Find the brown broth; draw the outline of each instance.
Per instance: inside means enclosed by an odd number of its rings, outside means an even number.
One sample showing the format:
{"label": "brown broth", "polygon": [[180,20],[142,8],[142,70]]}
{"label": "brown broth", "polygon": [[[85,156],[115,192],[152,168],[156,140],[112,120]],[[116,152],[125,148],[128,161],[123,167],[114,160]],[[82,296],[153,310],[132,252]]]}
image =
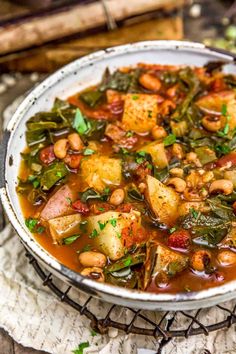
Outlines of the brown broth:
{"label": "brown broth", "polygon": [[[195,272],[189,267],[169,280],[164,286],[156,286],[154,278],[146,290],[151,292],[160,293],[166,292],[171,293],[175,293],[193,291],[198,291],[216,286],[227,282],[236,278],[236,264],[231,266],[221,266],[217,260],[218,248],[212,249],[207,248],[211,254],[211,268],[214,270],[210,273],[204,272]],[[93,239],[89,238],[88,235],[83,235],[70,245],[59,245],[53,242],[47,229],[41,234],[34,234],[35,238],[39,244],[61,263],[79,273],[82,269],[78,259],[78,253],[89,245],[91,250],[96,249]],[[31,217],[38,218],[45,204],[34,206],[29,202],[26,195],[22,193],[19,197],[23,214],[25,218]],[[80,171],[72,171],[68,176],[66,182],[76,193],[83,192],[88,186],[81,182]],[[151,238],[157,240],[160,244],[167,245],[168,232],[159,230],[154,232],[154,228],[145,223],[144,226],[147,235],[151,235]],[[107,113],[108,106],[103,103],[98,109],[87,109],[84,105],[78,98],[78,93],[67,100],[71,103],[76,104],[82,109],[86,109],[85,113],[92,112],[102,115]],[[111,141],[105,137],[101,141],[97,141],[98,145],[98,153],[105,156],[113,156],[114,154]],[[137,134],[137,141],[133,152],[139,149],[146,143],[152,141],[150,134]],[[19,176],[22,180],[26,180],[30,174],[30,170],[23,161],[20,167]],[[197,250],[206,248],[192,244],[190,250],[183,253],[190,256]],[[164,85],[159,93],[163,96],[163,100],[168,100],[166,89]],[[173,154],[172,147],[166,147],[166,153],[169,161]],[[181,93],[175,100],[178,104],[183,98],[185,93]],[[109,113],[109,119],[114,123],[114,115]],[[125,187],[127,182],[123,179],[120,188]],[[55,191],[57,187],[49,194],[47,200]],[[156,69],[154,65],[151,70],[159,70],[160,66]],[[208,73],[205,78],[206,80],[210,79]],[[183,195],[181,195],[181,200],[184,201]],[[199,69],[199,74],[204,75]],[[173,70],[173,66],[167,69]],[[54,140],[59,140],[60,136]],[[115,117],[119,120],[120,116]]]}

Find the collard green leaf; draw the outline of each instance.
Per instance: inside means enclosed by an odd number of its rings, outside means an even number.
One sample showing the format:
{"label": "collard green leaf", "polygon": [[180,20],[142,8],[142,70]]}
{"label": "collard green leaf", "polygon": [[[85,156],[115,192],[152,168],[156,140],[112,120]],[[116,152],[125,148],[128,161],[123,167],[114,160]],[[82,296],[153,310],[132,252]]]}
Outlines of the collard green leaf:
{"label": "collard green leaf", "polygon": [[74,121],[73,123],[73,127],[78,133],[83,135],[89,128],[89,126],[84,117],[82,113],[78,107],[76,110]]}
{"label": "collard green leaf", "polygon": [[90,107],[92,108],[96,106],[99,103],[103,96],[103,93],[101,91],[95,90],[91,90],[93,91],[87,91],[80,94],[79,98]]}
{"label": "collard green leaf", "polygon": [[111,75],[108,71],[104,76],[103,80],[100,86],[99,85],[99,90],[102,92],[108,89],[112,89],[114,90],[126,92],[128,89],[130,85],[131,81],[131,74],[127,73],[125,73],[118,71],[116,71],[112,74]]}
{"label": "collard green leaf", "polygon": [[145,253],[140,253],[138,252],[134,254],[128,254],[122,258],[115,262],[111,264],[106,267],[106,270],[108,273],[117,272],[124,268],[131,267],[135,265],[140,264],[144,262],[146,257]]}
{"label": "collard green leaf", "polygon": [[62,162],[56,162],[51,165],[44,170],[42,175],[40,183],[42,190],[49,190],[60,180],[65,177],[68,173],[68,171],[64,163]]}

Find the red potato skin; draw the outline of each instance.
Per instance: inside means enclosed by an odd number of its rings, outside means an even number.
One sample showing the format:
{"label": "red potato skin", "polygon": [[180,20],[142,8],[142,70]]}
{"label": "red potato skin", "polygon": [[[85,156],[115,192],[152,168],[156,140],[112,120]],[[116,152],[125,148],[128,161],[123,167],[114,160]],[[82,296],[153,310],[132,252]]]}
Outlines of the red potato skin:
{"label": "red potato skin", "polygon": [[222,157],[215,162],[215,166],[218,167],[223,167],[228,166],[226,167],[231,167],[236,165],[236,152],[232,152]]}
{"label": "red potato skin", "polygon": [[73,202],[75,199],[75,194],[68,185],[64,185],[52,195],[46,204],[41,213],[40,217],[43,221],[47,221],[51,219],[65,215],[71,213],[70,200]]}
{"label": "red potato skin", "polygon": [[42,163],[46,165],[48,165],[52,163],[56,158],[56,157],[54,153],[54,146],[52,145],[50,145],[40,150],[39,154],[39,158]]}

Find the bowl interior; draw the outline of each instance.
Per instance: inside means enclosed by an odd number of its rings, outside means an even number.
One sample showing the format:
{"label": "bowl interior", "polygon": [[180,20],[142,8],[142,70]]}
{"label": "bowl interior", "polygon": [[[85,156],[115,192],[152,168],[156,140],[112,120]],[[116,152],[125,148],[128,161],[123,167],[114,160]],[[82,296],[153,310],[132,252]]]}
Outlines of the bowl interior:
{"label": "bowl interior", "polygon": [[[6,159],[5,178],[7,182],[6,186],[8,199],[15,216],[15,220],[11,220],[14,226],[20,225],[21,229],[20,235],[26,244],[31,247],[33,241],[32,236],[25,227],[24,220],[17,195],[15,191],[20,160],[20,152],[26,147],[25,136],[25,124],[28,119],[37,112],[50,110],[55,97],[65,98],[87,87],[98,83],[101,78],[104,71],[108,66],[111,71],[119,67],[133,65],[140,62],[148,63],[181,65],[184,64],[189,65],[202,66],[210,61],[224,60],[230,62],[225,67],[224,71],[236,74],[236,68],[233,64],[233,60],[232,56],[214,51],[210,49],[206,49],[203,45],[191,43],[166,41],[149,42],[139,43],[113,48],[109,50],[95,53],[71,63],[48,78],[31,92],[19,107],[8,125],[8,129],[11,133],[7,151]],[[59,263],[51,256],[47,255],[51,260],[52,264],[55,268],[60,269]],[[42,249],[40,245],[34,245],[36,252],[40,249],[46,254]]]}

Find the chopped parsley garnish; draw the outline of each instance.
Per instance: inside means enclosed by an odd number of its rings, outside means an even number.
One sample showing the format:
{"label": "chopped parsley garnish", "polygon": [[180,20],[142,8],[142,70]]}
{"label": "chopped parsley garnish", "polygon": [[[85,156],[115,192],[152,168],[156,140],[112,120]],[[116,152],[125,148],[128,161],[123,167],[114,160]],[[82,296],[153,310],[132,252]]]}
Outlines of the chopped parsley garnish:
{"label": "chopped parsley garnish", "polygon": [[125,259],[124,264],[124,266],[127,267],[131,265],[132,263],[132,258],[133,257],[129,256]]}
{"label": "chopped parsley garnish", "polygon": [[175,226],[173,227],[169,230],[170,235],[171,234],[174,233],[177,229],[177,227]]}
{"label": "chopped parsley garnish", "polygon": [[225,137],[229,132],[230,128],[229,124],[230,116],[228,113],[227,109],[227,105],[225,104],[223,104],[222,107],[221,112],[224,117],[226,117],[226,123],[223,129],[223,130],[217,132],[217,135],[220,137]]}
{"label": "chopped parsley garnish", "polygon": [[88,148],[84,150],[83,153],[84,156],[88,156],[93,154],[96,152],[93,150]]}
{"label": "chopped parsley garnish", "polygon": [[122,236],[120,232],[116,232],[116,235],[120,240]]}
{"label": "chopped parsley garnish", "polygon": [[43,226],[39,225],[37,224],[39,224],[39,220],[34,218],[27,218],[25,221],[25,225],[26,225],[30,232],[37,233],[41,234],[42,233],[46,230],[45,229]]}
{"label": "chopped parsley garnish", "polygon": [[66,198],[66,202],[67,200],[68,205],[72,205],[72,202],[71,198],[67,197]]}
{"label": "chopped parsley garnish", "polygon": [[134,100],[138,100],[139,98],[139,96],[137,95],[133,95],[132,98]]}
{"label": "chopped parsley garnish", "polygon": [[104,229],[107,224],[107,222],[102,223],[101,221],[98,221],[99,227],[101,231]]}
{"label": "chopped parsley garnish", "polygon": [[37,227],[36,233],[37,232],[38,234],[42,234],[45,230],[45,227],[41,226]]}
{"label": "chopped parsley garnish", "polygon": [[98,208],[99,211],[104,212],[105,210],[105,208],[101,207]]}
{"label": "chopped parsley garnish", "polygon": [[33,182],[33,186],[34,188],[38,188],[40,184],[39,180],[37,179],[36,178]]}
{"label": "chopped parsley garnish", "polygon": [[117,223],[117,219],[113,219],[115,218],[109,220],[110,224],[114,227],[116,227]]}
{"label": "chopped parsley garnish", "polygon": [[148,118],[152,118],[152,111],[150,110],[148,110]]}
{"label": "chopped parsley garnish", "polygon": [[90,251],[92,248],[92,246],[88,244],[84,246],[81,250],[77,251],[77,253],[80,253]]}
{"label": "chopped parsley garnish", "polygon": [[92,229],[94,230],[90,233],[89,238],[91,239],[95,238],[99,235],[97,230],[96,229]]}
{"label": "chopped parsley garnish", "polygon": [[77,235],[73,235],[69,237],[63,239],[63,244],[68,245],[72,244],[72,243],[78,239],[78,238],[82,236],[78,234]]}
{"label": "chopped parsley garnish", "polygon": [[89,125],[85,120],[82,114],[82,113],[78,107],[76,110],[75,119],[74,117],[73,127],[79,134],[83,134],[89,129]]}
{"label": "chopped parsley garnish", "polygon": [[[131,131],[128,131],[126,134],[126,137],[131,137],[135,134]],[[126,150],[126,149],[125,148],[125,150]]]}
{"label": "chopped parsley garnish", "polygon": [[92,329],[91,332],[91,336],[94,337],[98,334],[95,330]]}
{"label": "chopped parsley garnish", "polygon": [[174,134],[170,134],[166,137],[165,137],[163,141],[164,145],[165,146],[169,146],[175,143],[176,141],[176,136]]}
{"label": "chopped parsley garnish", "polygon": [[120,149],[120,153],[124,155],[130,154],[129,153],[129,151],[125,148],[121,147]]}
{"label": "chopped parsley garnish", "polygon": [[221,110],[221,114],[224,116],[226,116],[228,112],[227,111],[227,105],[224,103],[223,102]]}
{"label": "chopped parsley garnish", "polygon": [[188,209],[190,210],[190,212],[194,219],[198,219],[197,218],[199,214],[199,212],[193,208]]}
{"label": "chopped parsley garnish", "polygon": [[74,354],[82,354],[84,353],[84,349],[89,347],[90,343],[89,345],[89,342],[82,342],[84,343],[80,343],[78,347],[71,352]]}

